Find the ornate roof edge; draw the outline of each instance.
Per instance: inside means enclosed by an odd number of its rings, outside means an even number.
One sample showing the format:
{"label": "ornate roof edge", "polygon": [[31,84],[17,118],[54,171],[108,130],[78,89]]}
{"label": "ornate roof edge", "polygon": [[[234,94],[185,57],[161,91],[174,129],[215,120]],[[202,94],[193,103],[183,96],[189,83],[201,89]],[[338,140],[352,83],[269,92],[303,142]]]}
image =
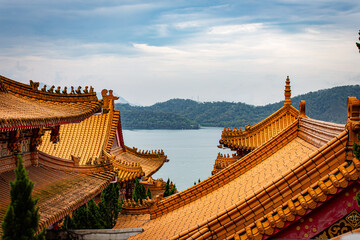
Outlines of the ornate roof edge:
{"label": "ornate roof edge", "polygon": [[151,150],[141,150],[135,147],[131,148],[125,145],[126,152],[127,152],[133,155],[137,156],[141,158],[153,158],[166,161],[167,162],[169,161],[163,150],[164,149],[155,150],[149,151]]}
{"label": "ornate roof edge", "polygon": [[40,218],[39,225],[39,232],[45,227],[47,227],[59,221],[81,206],[86,203],[100,193],[109,185],[111,180],[114,178],[115,174],[116,173],[112,172],[108,171],[109,172],[104,172],[94,173],[87,176],[90,176],[99,179],[103,179],[103,183],[100,185],[94,186],[96,187],[92,191],[85,195],[84,194],[80,195],[79,194],[79,198],[75,203],[74,201],[68,204],[69,206],[66,207],[66,209],[60,211],[56,211],[56,209],[54,214],[50,216],[48,215],[42,217],[44,218]]}
{"label": "ornate roof edge", "polygon": [[[310,155],[303,163],[280,176],[279,179],[269,184],[246,198],[241,200],[230,207],[200,224],[181,233],[171,239],[205,239],[211,236],[221,236],[228,235],[232,232],[237,234],[236,238],[230,239],[242,239],[239,235],[245,235],[247,239],[263,239],[259,234],[264,233],[267,228],[281,227],[287,221],[295,221],[295,214],[302,215],[306,214],[306,210],[318,202],[322,199],[326,200],[327,194],[335,194],[339,187],[344,188],[348,185],[348,181],[355,180],[359,178],[360,163],[347,155],[348,145],[348,132],[346,130],[325,145]],[[342,163],[338,160],[339,156],[347,156]]]}
{"label": "ornate roof edge", "polygon": [[99,110],[100,106],[100,104],[96,104],[87,112],[71,116],[58,118],[58,117],[49,118],[29,119],[18,119],[0,120],[0,132],[15,131],[13,130],[22,129],[30,129],[44,127],[53,127],[59,125],[72,123],[76,123],[82,121],[91,116]]}
{"label": "ornate roof edge", "polygon": [[297,216],[303,216],[329,198],[329,195],[335,195],[339,190],[339,188],[346,188],[351,182],[359,179],[360,175],[360,161],[353,155],[352,148],[354,142],[358,142],[357,136],[360,132],[360,101],[354,97],[348,97],[347,107],[348,111],[348,122],[345,130],[308,156],[302,163],[295,167],[290,169],[276,180],[249,196],[204,222],[173,237],[172,239],[205,239],[213,236],[230,239],[262,239],[265,234],[271,236],[274,232],[274,228],[283,228],[286,222],[291,222],[295,220]]}
{"label": "ornate roof edge", "polygon": [[296,220],[296,216],[304,216],[308,214],[319,205],[331,199],[331,195],[335,195],[341,189],[345,188],[355,181],[359,179],[360,169],[360,162],[355,157],[351,164],[346,162],[341,165],[312,185],[270,213],[254,222],[254,223],[243,229],[227,239],[256,239],[265,235],[272,236],[274,233],[275,228],[280,229],[284,228],[286,222],[292,222]]}
{"label": "ornate roof edge", "polygon": [[67,86],[61,91],[60,87],[55,88],[54,84],[50,89],[46,90],[46,84],[40,91],[38,88],[40,83],[31,81],[29,85],[18,82],[0,75],[0,86],[3,86],[5,91],[12,94],[36,99],[45,101],[62,102],[94,102],[98,101],[96,93],[90,85],[90,89],[86,86],[82,92],[80,85],[75,91],[72,86],[70,93],[67,93]]}
{"label": "ornate roof edge", "polygon": [[283,115],[283,114],[288,112],[295,116],[299,116],[299,111],[291,105],[285,105],[287,106],[283,106],[275,112],[269,116],[257,123],[251,126],[247,126],[244,130],[236,130],[230,129],[228,130],[225,126],[222,135],[222,136],[229,132],[233,132],[235,134],[234,136],[244,137],[244,136],[248,135],[257,131],[264,126],[273,121],[277,119],[278,117]]}
{"label": "ornate roof edge", "polygon": [[[256,132],[257,130],[267,124],[267,123],[272,121],[276,119],[280,115],[281,115],[285,112],[289,112],[293,115],[298,117],[299,115],[299,111],[291,105],[291,96],[290,83],[289,76],[287,76],[285,88],[285,97],[284,106],[283,106],[269,116],[257,123],[251,126],[246,126],[244,131],[241,131],[241,129],[236,131],[236,136],[244,136],[250,133]],[[222,135],[227,132],[226,127],[225,127]],[[305,107],[300,104],[300,109],[302,106],[305,112]],[[300,117],[307,117],[304,115]]]}
{"label": "ornate roof edge", "polygon": [[145,173],[139,163],[128,162],[126,161],[116,160],[115,156],[109,153],[105,150],[103,148],[102,153],[105,158],[105,162],[110,163],[111,163],[116,173],[118,178],[117,181],[120,182],[124,182],[132,180],[136,178],[139,178],[145,175]]}
{"label": "ornate roof edge", "polygon": [[38,151],[39,160],[39,164],[44,166],[47,167],[67,172],[75,172],[89,174],[107,171],[112,170],[112,168],[111,164],[95,165],[78,165],[74,159],[68,160],[70,159],[65,159],[53,156],[48,154],[41,151]]}
{"label": "ornate roof edge", "polygon": [[281,135],[279,134],[277,138],[273,138],[231,165],[216,174],[181,192],[166,198],[158,203],[156,208],[151,212],[151,219],[159,217],[184,205],[194,201],[221,187],[236,178],[248,171],[250,169],[262,162],[261,159],[265,159],[277,151],[297,136],[298,126],[298,121],[296,121],[282,131]]}

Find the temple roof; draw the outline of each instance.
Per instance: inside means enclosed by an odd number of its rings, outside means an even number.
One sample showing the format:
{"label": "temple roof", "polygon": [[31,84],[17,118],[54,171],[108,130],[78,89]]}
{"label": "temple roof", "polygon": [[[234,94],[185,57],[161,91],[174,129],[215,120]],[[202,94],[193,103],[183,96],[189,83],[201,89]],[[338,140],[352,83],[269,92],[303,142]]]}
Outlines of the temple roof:
{"label": "temple roof", "polygon": [[50,131],[46,131],[43,137],[43,143],[39,146],[39,150],[53,156],[65,159],[72,159],[72,156],[79,158],[79,165],[89,165],[94,164],[94,162],[100,163],[100,160],[103,155],[103,150],[109,151],[111,149],[115,135],[120,113],[119,111],[115,111],[112,113],[110,112],[102,114],[97,114],[90,117],[79,123],[68,124],[60,127],[60,141],[55,144],[50,141]]}
{"label": "temple roof", "polygon": [[31,85],[20,83],[0,75],[0,132],[9,131],[19,129],[44,127],[48,126],[53,127],[53,126],[67,123],[78,122],[87,118],[92,115],[100,109],[100,104],[95,93],[92,89],[89,93],[86,86],[85,92],[81,92],[80,88],[72,93],[61,93],[59,89],[52,88],[47,91],[38,90],[38,84],[31,81]]}
{"label": "temple roof", "polygon": [[139,163],[142,168],[144,172],[146,177],[148,177],[155,173],[157,170],[161,168],[164,163],[168,161],[167,156],[161,151],[160,150],[152,153],[142,153],[135,148],[132,148],[126,147],[126,151],[120,151],[116,149],[112,150],[112,154],[114,154],[116,160],[121,161],[125,161],[131,163]]}
{"label": "temple roof", "polygon": [[[51,225],[60,220],[73,211],[93,198],[98,194],[108,185],[110,181],[114,179],[115,173],[110,171],[93,173],[89,174],[62,171],[47,167],[43,165],[39,167],[27,166],[28,176],[34,183],[33,198],[39,198],[38,202],[40,218],[39,225],[40,229]],[[15,179],[15,175],[14,171],[9,171],[0,174],[1,181],[0,182],[0,191],[1,196],[0,201],[0,221],[1,223],[10,202],[10,186],[9,181],[13,181]]]}
{"label": "temple roof", "polygon": [[[132,180],[144,176],[150,176],[160,168],[167,159],[166,155],[160,151],[155,154],[147,153],[142,154],[131,148],[124,149],[119,144],[118,136],[122,134],[119,127],[120,121],[120,112],[114,110],[114,97],[111,92],[107,96],[107,89],[103,93],[104,102],[102,106],[105,111],[100,114],[96,114],[79,123],[66,124],[60,127],[60,141],[55,144],[50,141],[51,134],[49,130],[44,134],[42,144],[38,149],[45,154],[47,159],[53,163],[55,158],[62,163],[69,161],[80,166],[85,166],[98,165],[104,163],[111,163],[117,173],[117,179],[119,182]],[[55,168],[59,167],[52,164]]]}
{"label": "temple roof", "polygon": [[288,126],[295,121],[299,114],[299,111],[291,105],[290,92],[290,81],[288,76],[286,80],[285,91],[285,99],[284,106],[263,120],[256,124],[251,126],[245,126],[245,130],[229,128],[224,128],[221,138],[219,142],[223,147],[227,147],[233,150],[253,150],[266,142],[270,139],[275,136]]}
{"label": "temple roof", "polygon": [[133,220],[133,228],[137,224],[141,224],[145,231],[130,239],[156,239],[160,236],[167,239],[206,239],[210,238],[223,239],[261,239],[264,235],[271,236],[275,230],[284,227],[286,223],[294,221],[297,216],[301,216],[327,201],[329,195],[336,194],[339,188],[345,188],[353,181],[359,178],[360,168],[360,163],[352,154],[351,148],[353,141],[357,141],[355,133],[360,131],[359,116],[360,102],[356,99],[352,99],[349,104],[354,107],[348,107],[348,122],[347,127],[306,118],[300,117],[281,132],[253,151],[225,169],[194,186],[186,190],[160,201],[151,213],[151,221],[143,222]]}

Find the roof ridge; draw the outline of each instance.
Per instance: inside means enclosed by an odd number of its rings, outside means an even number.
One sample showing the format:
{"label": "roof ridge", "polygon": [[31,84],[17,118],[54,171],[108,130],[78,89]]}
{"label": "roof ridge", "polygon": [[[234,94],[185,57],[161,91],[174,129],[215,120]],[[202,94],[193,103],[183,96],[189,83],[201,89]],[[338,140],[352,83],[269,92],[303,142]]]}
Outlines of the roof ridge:
{"label": "roof ridge", "polygon": [[[359,178],[360,162],[353,159],[351,163],[345,162],[339,162],[337,158],[340,154],[346,155],[347,130],[341,134],[326,145],[309,156],[303,163],[299,164],[297,168],[292,169],[275,181],[255,192],[245,199],[242,199],[222,212],[203,222],[192,229],[183,232],[179,235],[172,237],[177,239],[190,238],[195,239],[203,237],[209,237],[216,233],[218,238],[221,231],[224,234],[226,226],[237,226],[237,230],[232,227],[230,231],[237,234],[238,239],[243,239],[238,235],[242,234],[247,238],[260,238],[270,228],[280,227],[285,225],[278,225],[277,221],[292,221],[295,219],[294,215],[304,215],[307,208],[314,207],[312,203],[327,199],[318,192],[321,191],[326,195],[336,193],[336,189],[340,187],[343,188],[347,186],[349,181]],[[283,197],[288,188],[291,188],[291,194],[286,196],[290,199],[276,207],[273,201],[279,195]],[[306,170],[305,178],[299,173]],[[201,232],[205,226],[209,230]],[[301,181],[305,182],[300,186],[298,186]],[[270,206],[275,206],[272,212]],[[311,182],[311,180],[317,180],[317,182]],[[317,189],[315,193],[311,190]],[[318,176],[323,176],[320,180]],[[304,185],[309,187],[304,189]],[[242,219],[247,219],[244,223]],[[267,219],[268,223],[264,223]]]}
{"label": "roof ridge", "polygon": [[66,86],[62,92],[59,86],[55,89],[54,84],[50,89],[46,90],[46,85],[40,90],[38,89],[39,85],[39,82],[33,82],[31,79],[29,85],[10,79],[0,75],[0,80],[5,90],[9,93],[20,96],[32,98],[45,101],[60,102],[89,102],[98,101],[96,93],[91,85],[89,91],[87,85],[81,93],[81,86],[78,87],[75,91],[72,85],[71,87],[71,92],[67,94],[67,88]]}
{"label": "roof ridge", "polygon": [[[260,122],[252,126],[246,126],[245,130],[233,129],[228,129],[224,128],[219,143],[226,147],[238,149],[252,150],[259,146],[265,142],[270,138],[280,132],[298,118],[299,112],[291,105],[285,105],[271,115]],[[237,140],[237,144],[233,141]],[[257,139],[254,138],[256,135]],[[279,120],[282,119],[282,121]]]}
{"label": "roof ridge", "polygon": [[[275,153],[278,149],[297,136],[298,123],[296,121],[282,131],[282,135],[278,135],[278,138],[273,138],[261,146],[228,167],[222,170],[216,174],[185,190],[160,201],[157,206],[158,207],[151,212],[151,218],[153,219],[176,209],[184,204],[180,204],[186,200],[186,204],[194,201],[221,187],[231,181],[240,176],[252,168],[260,163],[259,159],[265,158]],[[196,191],[196,195],[192,193]],[[168,209],[170,205],[172,209]]]}

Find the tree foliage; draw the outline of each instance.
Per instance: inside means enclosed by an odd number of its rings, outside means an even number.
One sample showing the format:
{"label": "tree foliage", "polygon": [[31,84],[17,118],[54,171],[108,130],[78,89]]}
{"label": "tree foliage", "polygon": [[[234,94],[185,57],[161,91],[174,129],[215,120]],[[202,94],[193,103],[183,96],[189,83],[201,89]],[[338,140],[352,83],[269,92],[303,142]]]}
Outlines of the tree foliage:
{"label": "tree foliage", "polygon": [[150,200],[152,197],[151,192],[148,186],[146,193],[146,198],[147,196]]}
{"label": "tree foliage", "polygon": [[100,215],[102,219],[104,222],[104,228],[109,229],[113,228],[115,226],[118,215],[119,211],[120,213],[121,207],[119,201],[119,185],[117,184],[111,184],[101,193],[100,197],[101,201],[99,204],[99,209]]}
{"label": "tree foliage", "polygon": [[[143,203],[143,199],[146,199],[147,197],[147,192],[143,184],[139,183],[138,179],[136,177],[135,181],[135,185],[134,190],[132,196],[133,200],[136,202],[137,202],[140,200],[141,205]],[[150,195],[151,197],[151,194]]]}
{"label": "tree foliage", "polygon": [[26,169],[23,165],[21,155],[17,155],[17,167],[15,170],[16,177],[14,182],[10,182],[11,189],[10,192],[10,197],[11,201],[6,213],[4,220],[2,224],[3,233],[2,240],[45,239],[45,229],[39,234],[35,236],[35,235],[38,230],[39,219],[40,217],[38,212],[39,208],[36,206],[37,200],[32,199],[32,192],[34,183],[28,178]]}
{"label": "tree foliage", "polygon": [[164,198],[172,195],[175,194],[176,190],[176,185],[171,183],[169,177],[165,186],[165,189],[163,195]]}
{"label": "tree foliage", "polygon": [[[356,157],[356,158],[360,160],[360,145],[355,142],[353,145],[353,152]],[[358,136],[358,139],[360,143],[360,136]]]}
{"label": "tree foliage", "polygon": [[170,196],[170,180],[169,177],[165,186],[165,189],[163,195],[164,198],[168,196]]}
{"label": "tree foliage", "polygon": [[98,206],[92,198],[88,203],[83,205],[73,212],[72,217],[68,216],[65,217],[62,227],[64,229],[110,229],[115,226],[118,214],[121,210],[122,202],[123,201],[119,202],[119,188],[118,184],[110,184],[100,195],[101,201]]}

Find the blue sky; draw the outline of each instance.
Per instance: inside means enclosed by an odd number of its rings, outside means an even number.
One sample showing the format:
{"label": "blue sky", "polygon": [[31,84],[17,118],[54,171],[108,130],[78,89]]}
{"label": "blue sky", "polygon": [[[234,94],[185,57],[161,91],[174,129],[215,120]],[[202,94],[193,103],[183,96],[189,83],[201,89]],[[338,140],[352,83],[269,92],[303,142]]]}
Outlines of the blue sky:
{"label": "blue sky", "polygon": [[27,84],[30,79],[52,85],[68,86],[91,85],[98,91],[104,88],[110,89],[131,102],[143,105],[148,105],[173,98],[187,98],[203,101],[233,101],[261,105],[282,100],[285,77],[289,75],[292,82],[292,94],[296,95],[324,88],[360,83],[360,56],[355,45],[360,27],[360,1],[298,1],[290,0],[268,1],[138,1],[134,0],[128,1],[42,1],[0,1],[0,74]]}

